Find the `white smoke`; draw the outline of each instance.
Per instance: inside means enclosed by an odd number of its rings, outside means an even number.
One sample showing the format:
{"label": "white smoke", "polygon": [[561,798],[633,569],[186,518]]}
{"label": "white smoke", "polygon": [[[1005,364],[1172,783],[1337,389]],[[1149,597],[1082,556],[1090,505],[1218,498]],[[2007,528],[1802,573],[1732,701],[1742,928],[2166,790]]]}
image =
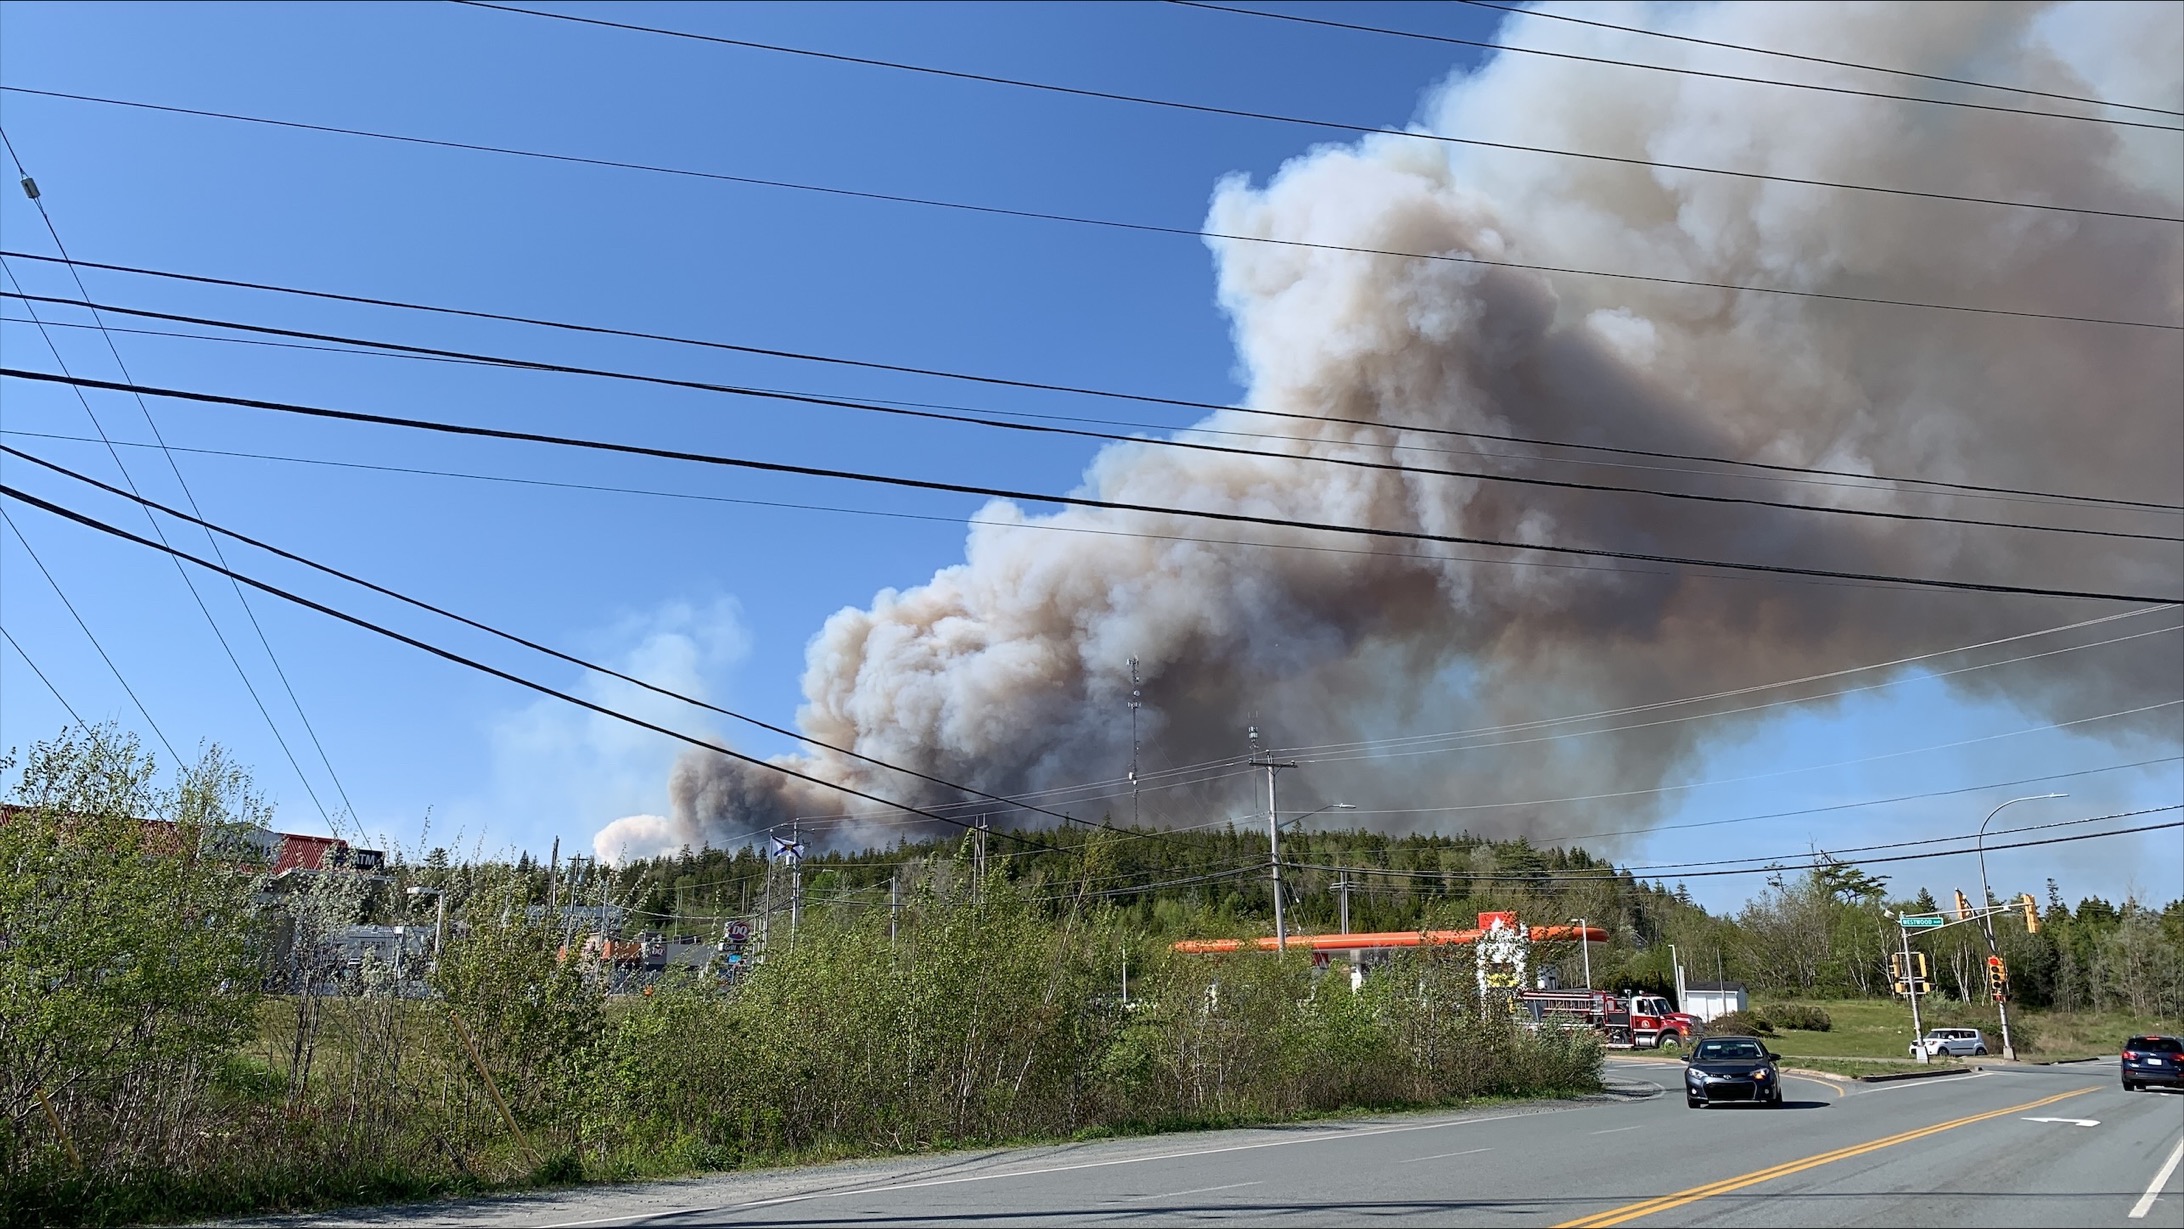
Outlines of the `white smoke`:
{"label": "white smoke", "polygon": [[[1082,489],[1104,499],[1298,519],[1844,569],[2172,594],[2184,564],[2175,545],[1881,522],[1327,466],[1286,459],[1308,453],[1924,512],[2173,531],[2174,519],[1592,466],[1390,450],[1464,445],[1396,425],[1415,424],[1931,478],[2177,501],[2184,490],[2184,351],[2170,332],[1879,307],[1217,239],[1211,245],[1252,407],[1366,421],[1348,426],[1216,412],[1202,427],[1278,435],[1258,458],[1116,444],[1094,458]],[[1126,658],[1146,674],[1145,740],[1172,763],[1236,756],[1252,715],[1277,744],[1299,745],[1532,720],[1785,677],[2082,618],[2108,606],[1708,574],[1702,570],[1514,556],[1082,509],[1036,517],[997,503],[969,531],[964,563],[829,619],[810,647],[799,726],[812,737],[1002,794],[1119,776],[1129,761]],[[1208,231],[1861,296],[2159,321],[2184,313],[2184,250],[2178,225],[1877,195],[1378,136],[1301,155],[1263,186],[1232,177],[1216,187]],[[1502,55],[1435,92],[1419,130],[1773,174],[2170,215],[2184,205],[2184,145],[2173,135]],[[1584,6],[1585,16],[1709,38],[2174,108],[2183,96],[2178,5]],[[1596,738],[1313,766],[1304,790],[1413,806],[1643,789],[1660,784],[1696,747],[1696,724]],[[709,755],[676,765],[670,823],[647,839],[678,844],[842,806],[841,798]],[[2156,637],[2144,653],[2107,649],[2008,674],[2012,696],[2061,720],[2175,697],[2182,682],[2173,644]],[[1944,89],[1515,17],[1509,34],[1528,45],[1888,89]],[[956,800],[920,783],[821,752],[787,763],[922,805]],[[1600,826],[1597,811],[1487,812],[1471,828],[1553,836]],[[1166,793],[1147,813],[1173,823],[1217,818],[1243,794]],[[1276,550],[1171,539],[1229,537],[1340,550]],[[1171,538],[1043,532],[1031,524]]]}

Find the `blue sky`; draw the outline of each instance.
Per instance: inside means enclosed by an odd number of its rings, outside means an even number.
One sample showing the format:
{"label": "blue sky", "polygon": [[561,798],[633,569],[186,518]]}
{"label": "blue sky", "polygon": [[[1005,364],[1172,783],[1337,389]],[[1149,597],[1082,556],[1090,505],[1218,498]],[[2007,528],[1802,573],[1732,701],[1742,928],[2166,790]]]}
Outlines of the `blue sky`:
{"label": "blue sky", "polygon": [[[298,132],[9,94],[0,117],[75,257],[1205,401],[1241,394],[1208,254],[1199,242]],[[1221,175],[1264,177],[1324,136],[1285,126],[1040,95],[439,5],[163,6],[0,4],[0,77],[6,84],[871,190],[1194,227]],[[806,642],[827,615],[959,560],[973,499],[672,468],[154,401],[168,444],[347,463],[349,467],[177,452],[191,489],[209,518],[571,651],[608,659],[783,724],[794,716]],[[673,746],[262,597],[252,605],[364,826],[405,844],[432,840],[583,848],[604,820],[662,808]],[[1368,124],[1401,124],[1470,52],[1161,6],[617,6],[617,17],[828,50]],[[1092,446],[543,375],[117,333],[130,373],[149,383],[1056,491],[1080,480]],[[170,563],[20,510],[14,518],[174,744],[218,740],[254,767],[288,827],[320,829],[319,813]],[[1048,409],[1057,399],[623,341],[571,337],[90,273],[92,293],[132,306],[834,394]],[[1668,823],[1690,823],[2119,764],[2178,752],[2049,731],[1861,765],[1681,791]],[[2013,731],[2048,719],[1915,682],[1711,743],[1690,781],[1747,776]],[[1839,847],[1966,831],[2006,790],[1821,816],[1657,832],[1618,850],[1640,864]],[[0,618],[79,712],[142,730],[144,722],[11,534],[0,545]],[[2170,898],[2184,889],[2184,847],[2174,832],[1995,857],[2013,891],[2054,873],[2066,892]],[[225,585],[198,581],[327,810],[338,794]],[[2073,799],[2016,808],[2020,823],[2178,801],[2182,777],[2175,763],[2065,783]],[[21,746],[66,720],[60,705],[7,649],[0,656],[0,743]],[[8,431],[86,436],[85,412],[65,390],[9,384],[2,395]],[[508,652],[295,572],[252,564],[263,575],[500,663]],[[1469,8],[1352,4],[1346,18],[1483,38],[1496,15]],[[685,500],[391,473],[372,464],[683,492]],[[97,444],[13,435],[9,441],[111,480],[114,464]],[[35,211],[13,189],[0,196],[7,247],[51,250]],[[67,364],[82,375],[117,374],[97,333],[55,328]],[[95,392],[90,403],[117,441],[151,439],[134,400]],[[158,452],[123,446],[132,476],[155,498],[180,499]],[[51,366],[36,330],[0,324],[9,365]],[[1969,862],[1898,868],[1899,881],[1946,889],[1969,881]],[[53,267],[8,262],[30,293],[74,292]],[[1740,900],[1754,880],[1692,880],[1709,905]],[[767,507],[721,500],[821,504],[930,520]],[[542,680],[582,691],[574,670],[524,665]],[[786,741],[735,731],[740,746],[772,753]],[[11,461],[9,480],[61,491]],[[1190,415],[1133,408],[1145,420],[1182,424]]]}

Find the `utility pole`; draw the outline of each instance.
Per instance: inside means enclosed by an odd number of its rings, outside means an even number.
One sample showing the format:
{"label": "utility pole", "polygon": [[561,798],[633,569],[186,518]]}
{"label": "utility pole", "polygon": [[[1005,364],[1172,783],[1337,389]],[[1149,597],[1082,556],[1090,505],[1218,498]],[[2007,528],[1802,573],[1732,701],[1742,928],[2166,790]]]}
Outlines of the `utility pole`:
{"label": "utility pole", "polygon": [[975,863],[974,904],[981,904],[983,900],[983,888],[987,871],[986,851],[990,817],[982,813],[978,818],[975,840]]}
{"label": "utility pole", "polygon": [[791,872],[791,894],[790,898],[791,920],[791,941],[793,946],[800,924],[801,902],[801,874],[800,863],[802,850],[799,819],[792,822],[792,833],[789,857]]}
{"label": "utility pole", "polygon": [[1274,904],[1274,916],[1278,951],[1286,952],[1286,934],[1279,849],[1279,822],[1276,792],[1276,774],[1280,769],[1297,767],[1296,761],[1276,760],[1270,752],[1259,752],[1259,730],[1253,725],[1248,731],[1254,754],[1248,762],[1250,766],[1265,768],[1269,799],[1268,812],[1270,848],[1270,873]]}
{"label": "utility pole", "polygon": [[1592,987],[1589,952],[1589,928],[1586,918],[1579,917],[1571,920],[1579,926],[1579,935],[1583,952],[1584,987],[1589,991]]}
{"label": "utility pole", "polygon": [[890,888],[890,926],[889,930],[891,946],[895,943],[898,935],[900,906],[899,893],[899,871],[891,869]]}
{"label": "utility pole", "polygon": [[1128,777],[1132,792],[1133,812],[1132,821],[1133,827],[1139,826],[1140,818],[1138,777],[1140,748],[1138,728],[1138,714],[1142,701],[1138,659],[1133,655],[1128,660],[1131,679],[1129,706],[1131,718],[1132,752]]}
{"label": "utility pole", "polygon": [[550,924],[555,914],[557,902],[558,852],[559,840],[557,835],[553,840],[549,866],[548,896],[546,914]]}
{"label": "utility pole", "polygon": [[1350,931],[1349,882],[1346,869],[1338,875],[1337,888],[1339,907],[1339,930],[1347,935]]}
{"label": "utility pole", "polygon": [[[759,945],[761,962],[770,952],[770,920],[773,912],[774,852],[769,850],[763,854],[764,877],[762,887],[762,910],[760,916],[760,934]],[[772,835],[770,830],[767,837],[771,840]]]}

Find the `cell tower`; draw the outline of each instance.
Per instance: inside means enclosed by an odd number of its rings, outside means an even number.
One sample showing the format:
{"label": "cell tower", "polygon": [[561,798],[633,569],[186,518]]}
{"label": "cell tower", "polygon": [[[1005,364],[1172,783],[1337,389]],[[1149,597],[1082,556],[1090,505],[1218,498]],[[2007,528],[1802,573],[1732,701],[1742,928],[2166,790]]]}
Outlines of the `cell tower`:
{"label": "cell tower", "polygon": [[1138,729],[1138,712],[1142,703],[1141,685],[1139,671],[1139,659],[1133,656],[1128,659],[1131,678],[1131,690],[1129,696],[1129,707],[1131,715],[1132,753],[1128,778],[1132,788],[1133,814],[1133,827],[1139,824],[1139,804],[1138,781],[1140,747]]}

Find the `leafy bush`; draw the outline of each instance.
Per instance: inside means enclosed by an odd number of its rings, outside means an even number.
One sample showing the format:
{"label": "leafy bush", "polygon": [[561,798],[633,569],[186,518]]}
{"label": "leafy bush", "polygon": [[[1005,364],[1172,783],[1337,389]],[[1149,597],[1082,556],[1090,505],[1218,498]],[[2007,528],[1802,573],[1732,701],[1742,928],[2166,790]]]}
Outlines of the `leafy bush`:
{"label": "leafy bush", "polygon": [[1759,1007],[1755,1014],[1777,1028],[1799,1031],[1826,1032],[1832,1030],[1832,1019],[1825,1009],[1814,1005],[1792,1004],[1772,1004]]}
{"label": "leafy bush", "polygon": [[1776,1031],[1774,1024],[1767,1018],[1755,1011],[1739,1011],[1722,1014],[1706,1022],[1706,1030],[1709,1035],[1727,1035],[1764,1037],[1773,1036]]}

